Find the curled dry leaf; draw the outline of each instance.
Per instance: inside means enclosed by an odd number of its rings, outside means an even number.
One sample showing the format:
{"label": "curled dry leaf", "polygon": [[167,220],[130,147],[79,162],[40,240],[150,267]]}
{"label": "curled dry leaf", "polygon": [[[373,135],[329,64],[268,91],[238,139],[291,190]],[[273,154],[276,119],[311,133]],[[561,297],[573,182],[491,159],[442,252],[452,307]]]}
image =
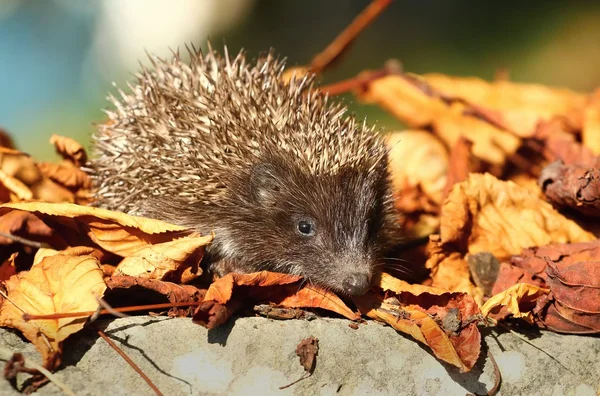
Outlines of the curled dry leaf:
{"label": "curled dry leaf", "polygon": [[595,167],[590,168],[577,165],[565,165],[562,161],[558,160],[544,168],[539,179],[539,183],[548,200],[554,205],[562,208],[567,207],[572,208],[584,214],[592,216],[600,216],[600,169]]}
{"label": "curled dry leaf", "polygon": [[82,189],[86,190],[90,190],[92,186],[92,182],[89,175],[68,161],[64,161],[61,163],[49,163],[45,162],[39,163],[37,165],[43,175],[47,177],[51,180],[73,191],[77,191]]}
{"label": "curled dry leaf", "polygon": [[376,103],[393,114],[410,127],[422,129],[430,127],[448,147],[453,147],[462,135],[473,142],[473,155],[492,164],[503,165],[509,155],[514,154],[521,144],[521,140],[513,134],[475,116],[465,113],[466,107],[463,103],[456,102],[450,103],[444,100],[440,95],[402,75],[392,75],[370,82],[365,90],[361,92],[360,99],[370,103]]}
{"label": "curled dry leaf", "polygon": [[108,210],[65,203],[12,203],[3,205],[0,209],[0,217],[14,210],[20,210],[32,213],[48,224],[73,246],[84,244],[85,236],[106,251],[125,257],[132,254],[149,245],[170,241],[174,239],[191,233],[192,231],[184,227],[170,224],[157,220],[129,215]]}
{"label": "curled dry leaf", "polygon": [[55,134],[50,137],[50,143],[54,145],[58,154],[64,158],[74,163],[78,167],[82,166],[86,163],[87,159],[87,155],[82,145],[73,139]]}
{"label": "curled dry leaf", "polygon": [[[14,201],[29,200],[33,199],[42,200],[49,202],[73,202],[73,193],[58,184],[47,178],[42,174],[33,160],[27,154],[14,150],[0,147],[0,182],[8,191],[14,195],[10,200]],[[4,202],[9,201],[4,198]]]}
{"label": "curled dry leaf", "polygon": [[296,349],[296,353],[300,359],[300,362],[306,372],[312,374],[314,370],[316,363],[316,357],[318,353],[319,345],[318,346],[319,340],[314,337],[310,337],[301,341],[298,345]]}
{"label": "curled dry leaf", "polygon": [[566,321],[588,329],[600,333],[600,261],[589,261],[566,265],[549,261],[546,271],[548,276],[547,282],[554,298],[554,308]]}
{"label": "curled dry leaf", "polygon": [[95,311],[98,307],[97,297],[102,297],[106,288],[98,260],[91,256],[66,256],[61,254],[46,258],[38,265],[27,271],[22,271],[4,283],[8,298],[4,299],[0,308],[0,326],[16,328],[34,344],[43,357],[45,367],[51,370],[56,368],[60,364],[62,347],[62,342],[69,336],[82,328],[87,317],[23,321],[23,313],[42,315],[88,311]]}
{"label": "curled dry leaf", "polygon": [[407,334],[431,348],[436,357],[457,367],[463,372],[471,370],[478,358],[480,353],[481,336],[477,328],[477,322],[479,318],[479,309],[473,298],[464,293],[451,293],[447,291],[420,285],[411,285],[382,272],[379,279],[375,279],[381,288],[388,291],[385,298],[372,292],[362,296],[353,298],[362,313],[374,319],[387,323],[397,330]]}
{"label": "curled dry leaf", "polygon": [[[114,275],[127,275],[146,278],[157,279],[163,279],[176,271],[182,272],[184,268],[180,267],[191,257],[196,254],[197,258],[194,263],[188,263],[187,267],[198,264],[202,256],[203,251],[203,247],[212,241],[213,235],[202,236],[196,233],[188,236],[169,241],[141,247],[139,250],[131,253],[120,262],[115,271]],[[199,276],[201,273],[201,269],[195,272]]]}
{"label": "curled dry leaf", "polygon": [[446,182],[446,177],[448,170],[448,154],[446,149],[436,136],[427,131],[421,130],[408,130],[400,132],[391,133],[386,135],[386,142],[390,150],[389,159],[392,184],[395,191],[402,191],[408,187],[420,187],[430,200],[440,205],[442,201],[442,192]]}
{"label": "curled dry leaf", "polygon": [[360,317],[349,309],[341,299],[332,293],[313,286],[301,286],[302,278],[298,276],[264,271],[246,274],[231,273],[215,281],[209,288],[203,301],[194,314],[194,322],[209,328],[213,328],[225,322],[234,312],[245,304],[268,302],[288,308],[319,308],[335,312],[353,321]]}
{"label": "curled dry leaf", "polygon": [[482,306],[481,311],[483,315],[487,317],[491,314],[496,314],[494,317],[499,320],[509,315],[523,319],[530,323],[534,322],[533,310],[539,298],[549,294],[550,290],[546,288],[542,288],[538,286],[524,283],[518,283],[506,290],[493,296]]}

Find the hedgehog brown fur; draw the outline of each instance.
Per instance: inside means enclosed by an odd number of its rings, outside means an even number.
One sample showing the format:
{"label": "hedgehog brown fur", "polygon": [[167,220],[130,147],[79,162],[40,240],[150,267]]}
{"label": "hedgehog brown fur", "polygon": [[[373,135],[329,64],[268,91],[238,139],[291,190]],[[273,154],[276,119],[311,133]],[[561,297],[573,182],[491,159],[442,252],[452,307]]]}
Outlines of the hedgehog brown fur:
{"label": "hedgehog brown fur", "polygon": [[205,54],[192,49],[188,64],[176,53],[169,61],[151,57],[153,69],[142,71],[128,93],[120,92],[121,99],[111,98],[115,110],[107,111],[110,121],[99,126],[93,137],[95,159],[92,163],[92,174],[96,187],[97,204],[102,207],[155,218],[195,228],[205,233],[215,231],[215,240],[208,250],[213,266],[222,273],[230,271],[251,272],[264,269],[303,275],[313,282],[348,294],[360,294],[367,290],[373,270],[395,231],[387,164],[387,150],[381,136],[372,128],[345,114],[347,108],[314,89],[314,77],[309,75],[283,83],[282,76],[285,63],[270,52],[248,64],[243,52],[232,58],[225,52],[223,57],[211,49]]}

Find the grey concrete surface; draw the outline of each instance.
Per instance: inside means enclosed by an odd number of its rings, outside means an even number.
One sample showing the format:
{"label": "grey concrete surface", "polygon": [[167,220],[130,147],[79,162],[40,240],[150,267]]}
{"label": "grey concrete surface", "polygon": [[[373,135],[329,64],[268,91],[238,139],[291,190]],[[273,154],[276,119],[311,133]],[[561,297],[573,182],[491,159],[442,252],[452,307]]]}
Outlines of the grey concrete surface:
{"label": "grey concrete surface", "polygon": [[[157,318],[144,316],[98,322],[110,336],[142,369],[165,395],[449,395],[484,394],[492,387],[494,378],[493,367],[484,352],[489,349],[496,359],[502,374],[502,383],[499,395],[596,395],[600,390],[600,338],[563,335],[543,332],[529,339],[533,346],[510,333],[499,334],[486,330],[483,355],[472,372],[462,374],[452,367],[437,361],[428,350],[390,328],[371,321],[355,330],[350,328],[348,320],[328,319],[279,321],[262,318],[239,318],[213,331],[208,331],[186,319]],[[64,367],[56,375],[78,395],[153,395],[152,391],[133,369],[91,330],[85,330],[66,341]],[[312,376],[284,390],[278,389],[305,374],[294,351],[298,343],[308,336],[318,337],[320,347],[315,370]],[[40,360],[33,347],[14,333],[0,329],[0,345],[25,354],[29,358]],[[53,384],[48,384],[35,393],[41,395],[62,395],[61,391]],[[6,380],[0,378],[0,395],[18,395]]]}

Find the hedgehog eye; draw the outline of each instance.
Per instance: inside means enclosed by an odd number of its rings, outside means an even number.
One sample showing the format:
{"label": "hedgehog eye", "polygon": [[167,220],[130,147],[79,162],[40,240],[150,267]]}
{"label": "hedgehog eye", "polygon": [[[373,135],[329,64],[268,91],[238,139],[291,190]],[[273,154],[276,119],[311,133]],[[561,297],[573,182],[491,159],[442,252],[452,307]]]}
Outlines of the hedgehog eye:
{"label": "hedgehog eye", "polygon": [[297,224],[297,228],[299,233],[305,236],[310,236],[314,235],[314,226],[311,222],[304,220],[300,220]]}

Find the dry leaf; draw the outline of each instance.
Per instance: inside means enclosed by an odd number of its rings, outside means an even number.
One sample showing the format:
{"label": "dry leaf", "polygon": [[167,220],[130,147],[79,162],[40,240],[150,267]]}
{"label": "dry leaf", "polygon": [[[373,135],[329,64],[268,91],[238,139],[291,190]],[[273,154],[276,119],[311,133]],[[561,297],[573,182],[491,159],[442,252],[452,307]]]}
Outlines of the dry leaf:
{"label": "dry leaf", "polygon": [[499,313],[501,308],[505,309],[506,313],[502,315],[502,318],[509,314],[517,318],[521,318],[533,324],[534,318],[532,310],[535,306],[538,299],[542,296],[549,294],[550,290],[533,285],[524,283],[518,283],[506,290],[493,296],[482,306],[481,311],[483,315],[487,317],[491,314],[495,314]]}
{"label": "dry leaf", "polygon": [[600,90],[596,90],[589,99],[589,103],[585,107],[583,111],[583,123],[581,132],[583,145],[591,150],[596,155],[600,155]]}
{"label": "dry leaf", "polygon": [[339,297],[332,293],[313,286],[300,286],[302,278],[298,276],[264,271],[246,274],[231,273],[215,281],[209,288],[203,301],[194,314],[194,322],[209,328],[213,328],[223,323],[236,311],[245,304],[269,302],[281,306],[292,308],[318,308],[332,311],[355,321],[359,316],[350,310]]}
{"label": "dry leaf", "polygon": [[42,315],[88,311],[95,311],[98,306],[97,297],[102,297],[106,288],[98,260],[91,256],[74,256],[56,255],[44,259],[40,264],[27,271],[20,272],[4,283],[8,296],[0,307],[0,325],[19,329],[36,347],[43,357],[45,367],[53,371],[60,364],[62,349],[62,342],[69,336],[82,328],[87,317],[23,321],[23,313]]}
{"label": "dry leaf", "polygon": [[501,181],[488,174],[470,174],[466,181],[455,185],[442,208],[440,236],[433,240],[430,257],[425,265],[432,270],[432,286],[453,291],[464,291],[472,294],[480,303],[483,292],[471,286],[469,267],[465,256],[485,252],[489,252],[500,260],[506,259],[528,247],[544,245],[554,242],[570,242],[589,241],[595,239],[594,235],[585,231],[574,222],[565,218],[547,203],[532,195],[528,191],[511,182]]}
{"label": "dry leaf", "polygon": [[0,282],[4,281],[8,279],[12,276],[16,274],[17,272],[15,264],[15,260],[19,252],[15,252],[10,255],[8,259],[4,260],[0,265]]}
{"label": "dry leaf", "polygon": [[15,201],[36,199],[51,202],[71,202],[74,200],[73,193],[63,187],[44,177],[33,160],[27,154],[17,151],[0,147],[0,182],[15,196],[11,200]]}
{"label": "dry leaf", "polygon": [[[470,371],[477,360],[480,352],[481,337],[477,327],[477,305],[473,303],[474,310],[467,308],[470,304],[464,305],[461,297],[470,298],[465,294],[454,294],[458,299],[452,301],[450,306],[443,307],[435,306],[421,307],[420,305],[405,303],[401,299],[410,295],[409,291],[382,301],[382,297],[370,292],[365,295],[353,299],[362,313],[376,320],[387,323],[395,329],[409,335],[418,341],[430,347],[437,358],[458,367],[463,372]],[[440,296],[443,303],[448,303],[448,297],[449,293]],[[465,317],[464,313],[473,313]]]}
{"label": "dry leaf", "polygon": [[400,132],[386,134],[386,143],[390,150],[389,158],[391,178],[394,190],[403,191],[407,188],[419,186],[429,199],[439,205],[442,201],[442,192],[446,182],[446,176],[448,169],[448,153],[443,144],[431,132],[420,130],[408,130]]}
{"label": "dry leaf", "polygon": [[531,195],[528,191],[511,182],[501,181],[488,174],[471,174],[466,181],[455,186],[442,208],[442,219],[440,231],[442,244],[455,244],[472,254],[487,251],[500,259],[507,258],[511,255],[521,253],[522,249],[534,246],[546,245],[552,242],[581,242],[596,239],[591,233],[585,231],[574,222],[565,218],[548,204]]}
{"label": "dry leaf", "polygon": [[92,186],[92,182],[89,175],[74,165],[70,162],[64,161],[58,164],[44,162],[36,164],[38,168],[44,176],[57,183],[73,191],[77,191],[81,189],[90,190]]}
{"label": "dry leaf", "polygon": [[503,125],[507,129],[515,132],[522,137],[527,137],[533,134],[539,121],[552,119],[555,115],[564,115],[583,107],[587,99],[585,95],[566,89],[552,88],[537,84],[523,84],[506,81],[487,82],[479,78],[469,77],[455,77],[433,73],[423,75],[422,78],[435,90],[443,96],[464,101],[470,105],[476,107],[475,112],[483,110],[496,115],[495,123]]}
{"label": "dry leaf", "polygon": [[[203,301],[206,291],[191,285],[179,285],[175,283],[151,279],[127,276],[113,276],[105,280],[108,288],[105,299],[114,307],[125,305],[129,306],[139,304],[148,304],[147,294],[143,290],[149,290],[164,295],[167,300],[171,303],[182,303]],[[169,310],[169,316],[174,317],[186,317],[193,311],[194,307],[174,307]]]}
{"label": "dry leaf", "polygon": [[54,145],[58,154],[64,158],[74,163],[78,167],[82,166],[86,163],[87,159],[87,155],[82,145],[73,139],[66,137],[53,134],[50,138],[50,143]]}
{"label": "dry leaf", "polygon": [[164,279],[164,277],[177,270],[183,271],[181,265],[186,262],[189,258],[195,255],[197,258],[194,263],[188,263],[188,267],[199,262],[202,257],[203,247],[212,241],[213,235],[201,236],[197,233],[185,237],[165,242],[141,247],[138,251],[132,252],[120,262],[115,271],[114,275],[125,275],[155,279]]}
{"label": "dry leaf", "polygon": [[[32,213],[15,210],[0,216],[0,232],[25,238],[31,241],[44,242],[61,249],[66,248],[67,244],[57,232],[46,224]],[[0,235],[0,245],[8,245],[18,243],[11,239]]]}
{"label": "dry leaf", "polygon": [[318,345],[318,339],[313,337],[309,337],[301,341],[298,345],[296,349],[296,354],[300,357],[300,362],[306,372],[312,374],[314,370],[316,362],[316,357],[318,353],[319,346]]}
{"label": "dry leaf", "polygon": [[447,178],[446,179],[446,183],[442,191],[442,197],[446,198],[454,185],[467,179],[469,173],[474,172],[473,160],[471,152],[472,148],[472,142],[462,136],[461,136],[457,142],[452,148],[450,155]]}
{"label": "dry leaf", "polygon": [[539,179],[539,184],[549,201],[554,205],[561,208],[568,207],[590,216],[600,216],[600,169],[595,167],[591,168],[577,165],[565,165],[562,161],[558,160],[544,168]]}
{"label": "dry leaf", "polygon": [[521,140],[513,134],[475,116],[465,114],[466,106],[457,102],[449,103],[434,92],[405,76],[392,75],[370,82],[359,98],[369,103],[376,103],[393,114],[412,128],[424,129],[429,127],[450,147],[454,146],[462,135],[473,142],[473,154],[478,158],[497,165],[503,165],[508,157],[515,153],[521,144]]}
{"label": "dry leaf", "polygon": [[386,322],[396,329],[410,335],[417,340],[429,346],[438,358],[460,368],[463,372],[471,369],[477,360],[480,352],[481,337],[477,327],[477,320],[479,316],[479,309],[473,298],[464,293],[450,293],[443,290],[421,285],[412,285],[384,273],[378,273],[374,281],[382,290],[387,291],[385,299],[371,292],[364,296],[353,298],[362,313],[374,319]]}
{"label": "dry leaf", "polygon": [[118,212],[66,203],[58,204],[30,202],[32,203],[13,203],[2,205],[0,209],[0,216],[15,210],[20,210],[30,212],[49,224],[64,238],[68,238],[71,246],[82,245],[86,235],[96,244],[105,250],[124,257],[132,254],[150,245],[169,241],[192,232],[187,228],[152,219],[128,215]]}

